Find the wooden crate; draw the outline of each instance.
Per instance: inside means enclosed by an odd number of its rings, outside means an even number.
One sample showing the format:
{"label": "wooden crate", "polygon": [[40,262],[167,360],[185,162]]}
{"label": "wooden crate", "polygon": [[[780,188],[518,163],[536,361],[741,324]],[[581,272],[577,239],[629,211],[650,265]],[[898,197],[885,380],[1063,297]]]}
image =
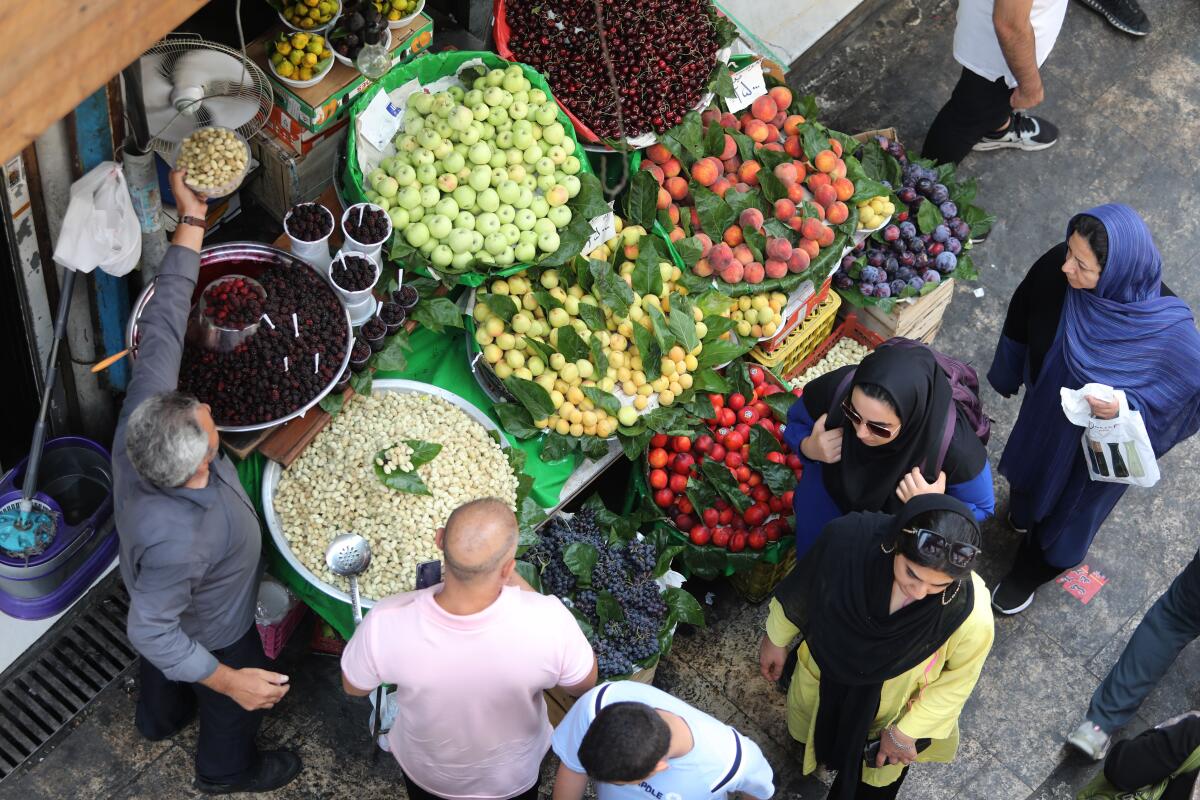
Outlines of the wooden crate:
{"label": "wooden crate", "polygon": [[858,310],[860,321],[864,326],[880,335],[884,339],[898,336],[922,341],[931,344],[939,331],[944,314],[953,296],[954,279],[946,279],[940,283],[937,289],[911,303],[897,301],[891,312],[885,313],[875,306],[867,306]]}
{"label": "wooden crate", "polygon": [[[556,727],[566,714],[574,705],[576,698],[570,696],[557,687],[544,691],[548,717],[552,726]],[[648,685],[652,684],[656,671],[657,665],[649,669],[645,669],[635,672],[629,680]]]}

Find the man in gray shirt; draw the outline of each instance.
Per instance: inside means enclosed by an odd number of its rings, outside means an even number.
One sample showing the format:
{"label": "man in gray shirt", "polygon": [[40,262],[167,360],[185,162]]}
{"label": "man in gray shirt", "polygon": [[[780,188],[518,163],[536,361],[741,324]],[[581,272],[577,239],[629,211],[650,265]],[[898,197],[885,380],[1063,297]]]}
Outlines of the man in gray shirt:
{"label": "man in gray shirt", "polygon": [[209,406],[176,390],[186,328],[198,275],[206,204],[183,183],[183,172],[175,171],[170,178],[181,218],[140,321],[137,357],[113,441],[115,506],[120,540],[120,570],[131,599],[127,628],[130,640],[142,657],[136,722],[140,733],[153,740],[175,734],[198,712],[200,725],[195,765],[197,790],[214,794],[275,789],[291,781],[301,769],[298,755],[284,751],[259,752],[254,741],[264,710],[273,707],[288,692],[288,677],[262,669],[267,663],[253,622],[261,565],[261,536],[258,518],[233,465],[221,452]]}

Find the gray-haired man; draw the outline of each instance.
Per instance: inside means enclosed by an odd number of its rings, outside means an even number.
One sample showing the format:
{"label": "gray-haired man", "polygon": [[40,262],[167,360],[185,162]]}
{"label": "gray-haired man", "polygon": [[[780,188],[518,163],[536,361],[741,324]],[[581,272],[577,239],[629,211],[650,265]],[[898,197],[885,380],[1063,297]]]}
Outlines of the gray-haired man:
{"label": "gray-haired man", "polygon": [[115,502],[120,541],[120,569],[131,598],[127,635],[142,657],[136,723],[142,735],[161,740],[183,728],[198,711],[200,726],[195,764],[197,789],[207,793],[271,790],[290,782],[300,770],[300,758],[286,751],[258,752],[254,741],[263,711],[274,706],[288,691],[287,677],[260,668],[266,663],[253,621],[261,566],[261,536],[257,515],[239,481],[234,465],[219,452],[216,431],[208,405],[176,391],[186,325],[197,280],[206,209],[204,200],[188,190],[179,171],[172,173],[171,184],[182,218],[158,273],[153,296],[140,319],[138,353],[114,439]]}

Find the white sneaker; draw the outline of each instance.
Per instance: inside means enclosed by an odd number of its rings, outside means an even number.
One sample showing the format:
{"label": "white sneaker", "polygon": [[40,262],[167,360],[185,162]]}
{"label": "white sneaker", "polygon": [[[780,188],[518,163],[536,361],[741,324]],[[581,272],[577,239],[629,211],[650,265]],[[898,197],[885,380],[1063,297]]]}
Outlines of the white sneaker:
{"label": "white sneaker", "polygon": [[1094,761],[1101,761],[1107,753],[1111,742],[1111,736],[1103,731],[1090,720],[1086,719],[1067,737],[1067,742]]}

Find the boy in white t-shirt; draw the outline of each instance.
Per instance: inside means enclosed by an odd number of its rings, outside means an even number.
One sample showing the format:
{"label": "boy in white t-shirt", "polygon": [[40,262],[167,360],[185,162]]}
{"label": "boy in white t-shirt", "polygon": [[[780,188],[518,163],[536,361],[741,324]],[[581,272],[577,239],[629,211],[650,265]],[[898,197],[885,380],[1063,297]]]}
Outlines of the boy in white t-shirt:
{"label": "boy in white t-shirt", "polygon": [[954,41],[954,57],[964,68],[949,100],[938,113],[926,136],[922,156],[940,162],[957,164],[973,150],[1019,149],[1029,151],[1043,150],[1057,142],[1058,128],[1044,119],[1024,113],[1044,100],[1044,89],[1039,68],[1050,53],[1063,24],[1068,0],[959,0]]}
{"label": "boy in white t-shirt", "polygon": [[555,782],[553,800],[581,800],[589,778],[595,781],[598,800],[719,800],[740,792],[743,797],[766,800],[774,794],[773,772],[758,746],[733,728],[654,687],[626,680],[602,685],[581,696],[553,734],[552,747],[561,762]]}

